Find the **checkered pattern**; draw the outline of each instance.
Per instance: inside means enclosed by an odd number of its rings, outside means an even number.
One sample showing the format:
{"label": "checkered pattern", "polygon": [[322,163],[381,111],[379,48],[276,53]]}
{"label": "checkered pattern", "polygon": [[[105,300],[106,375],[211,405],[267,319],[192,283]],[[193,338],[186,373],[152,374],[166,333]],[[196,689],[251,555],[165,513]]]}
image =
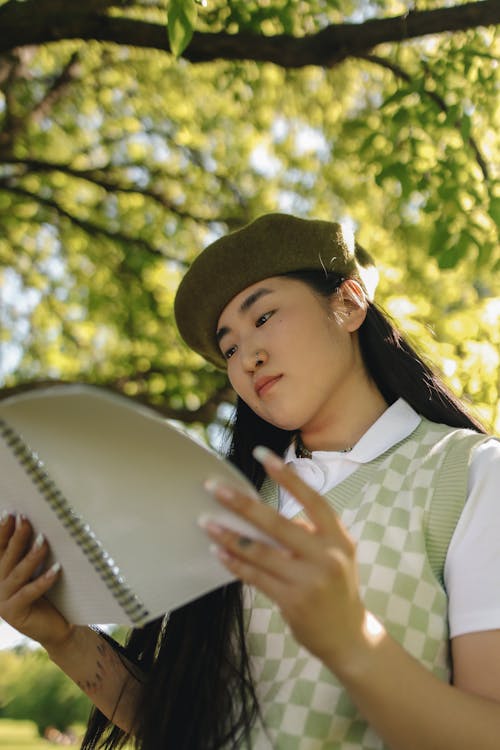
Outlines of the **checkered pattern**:
{"label": "checkered pattern", "polygon": [[[449,542],[466,497],[468,465],[472,448],[485,437],[465,430],[455,430],[423,420],[413,434],[370,463],[362,467],[325,495],[357,542],[361,590],[367,608],[383,622],[389,632],[405,649],[442,680],[448,681],[450,676],[448,649],[447,597],[442,582],[442,570]],[[381,750],[386,746],[363,719],[339,682],[321,663],[295,641],[277,608],[261,593],[246,588],[248,624],[248,642],[264,723],[255,726],[252,741],[254,750]],[[277,490],[268,483],[262,493],[264,502],[277,503]]]}

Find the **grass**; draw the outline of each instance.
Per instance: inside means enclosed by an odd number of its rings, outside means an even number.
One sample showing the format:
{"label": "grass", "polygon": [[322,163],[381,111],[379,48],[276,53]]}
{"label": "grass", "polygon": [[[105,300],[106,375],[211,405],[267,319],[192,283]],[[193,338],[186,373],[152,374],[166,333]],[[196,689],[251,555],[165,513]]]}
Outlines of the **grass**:
{"label": "grass", "polygon": [[[62,747],[60,746],[51,744],[46,740],[39,737],[36,726],[33,722],[27,721],[21,721],[6,719],[0,719],[0,746],[1,750],[47,750],[50,748]],[[76,748],[80,746],[79,745],[64,746]]]}

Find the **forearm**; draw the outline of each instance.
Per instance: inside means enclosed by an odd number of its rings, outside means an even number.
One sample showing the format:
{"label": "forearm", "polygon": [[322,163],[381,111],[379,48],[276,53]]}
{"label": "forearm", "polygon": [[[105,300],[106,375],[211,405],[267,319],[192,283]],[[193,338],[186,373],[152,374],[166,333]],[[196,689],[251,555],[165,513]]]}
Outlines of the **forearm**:
{"label": "forearm", "polygon": [[365,647],[342,666],[329,665],[342,682],[361,713],[392,750],[469,750],[474,747],[479,747],[483,750],[498,750],[500,739],[500,703],[464,691],[442,682],[412,657],[382,629],[378,633],[368,632],[365,637]]}
{"label": "forearm", "polygon": [[39,535],[32,544],[32,525],[23,517],[5,513],[0,520],[0,616],[20,632],[38,642],[46,649],[50,657],[89,697],[102,712],[118,726],[126,731],[131,731],[140,693],[140,681],[134,677],[134,668],[97,632],[87,627],[71,625],[45,596],[57,580],[61,569],[53,566],[41,573],[48,551],[47,541]]}
{"label": "forearm", "polygon": [[133,719],[140,696],[142,682],[133,674],[138,672],[95,630],[82,626],[73,626],[67,639],[56,647],[46,646],[50,659],[56,664],[86,693],[94,705],[117,726],[127,732],[133,732]]}

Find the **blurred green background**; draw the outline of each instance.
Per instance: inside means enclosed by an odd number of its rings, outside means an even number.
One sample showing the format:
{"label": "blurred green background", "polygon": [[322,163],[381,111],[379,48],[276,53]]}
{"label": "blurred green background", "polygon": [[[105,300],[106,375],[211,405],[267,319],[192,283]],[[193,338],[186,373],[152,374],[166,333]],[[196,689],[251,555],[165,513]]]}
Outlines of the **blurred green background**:
{"label": "blurred green background", "polygon": [[[376,259],[380,275],[377,298],[491,430],[500,432],[500,291],[499,84],[498,3],[452,3],[445,14],[434,13],[444,4],[436,1],[360,0],[93,0],[0,0],[0,396],[45,383],[81,381],[111,387],[189,426],[215,446],[234,399],[225,377],[181,344],[172,318],[172,301],[181,274],[206,243],[268,211],[289,211],[301,216],[345,221]],[[0,652],[0,717],[36,718],[51,706],[78,723],[88,708],[76,689],[59,678],[42,651]],[[2,748],[32,745],[2,740]]]}
{"label": "blurred green background", "polygon": [[47,745],[50,738],[53,744],[77,745],[77,739],[83,735],[82,727],[86,722],[91,704],[86,697],[48,658],[44,650],[19,646],[13,649],[0,651],[0,747],[4,750],[19,748],[38,748]]}
{"label": "blurred green background", "polygon": [[[41,750],[45,749],[49,746],[48,740],[39,736],[36,725],[30,721],[17,721],[5,719],[0,719],[0,745],[3,750]],[[78,742],[64,745],[66,747],[79,747]]]}

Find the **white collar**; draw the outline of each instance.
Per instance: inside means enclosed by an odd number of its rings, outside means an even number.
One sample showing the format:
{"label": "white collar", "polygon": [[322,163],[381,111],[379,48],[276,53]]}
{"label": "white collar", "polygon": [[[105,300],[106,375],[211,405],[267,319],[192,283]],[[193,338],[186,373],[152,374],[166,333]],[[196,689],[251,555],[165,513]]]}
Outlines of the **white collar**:
{"label": "white collar", "polygon": [[[400,398],[386,409],[383,413],[372,425],[348,453],[333,451],[312,451],[313,462],[328,463],[333,459],[337,460],[340,458],[349,462],[363,464],[373,460],[390,448],[411,434],[421,421],[421,417],[404,399]],[[300,459],[296,457],[294,444],[292,442],[285,455],[285,462],[294,461],[303,461],[309,459]]]}

